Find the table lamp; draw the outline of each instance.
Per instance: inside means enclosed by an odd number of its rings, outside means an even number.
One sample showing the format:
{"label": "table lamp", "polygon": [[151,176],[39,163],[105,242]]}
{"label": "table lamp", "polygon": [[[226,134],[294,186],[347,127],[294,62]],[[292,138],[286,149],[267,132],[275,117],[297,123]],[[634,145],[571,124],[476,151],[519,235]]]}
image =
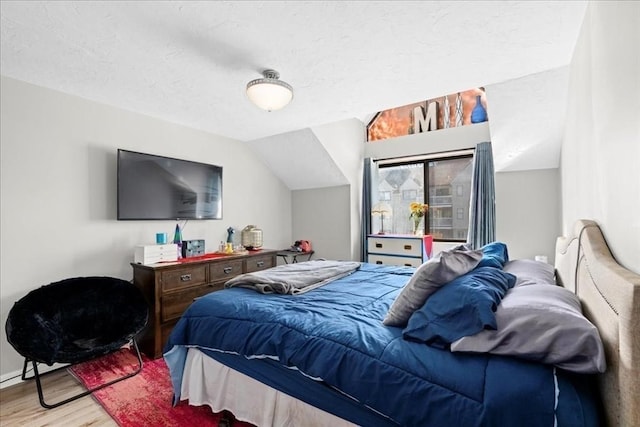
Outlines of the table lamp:
{"label": "table lamp", "polygon": [[385,234],[384,227],[384,220],[385,214],[391,214],[391,207],[387,203],[381,202],[374,205],[372,211],[371,210],[372,215],[380,215],[380,219],[381,223],[380,230],[377,234],[381,235]]}

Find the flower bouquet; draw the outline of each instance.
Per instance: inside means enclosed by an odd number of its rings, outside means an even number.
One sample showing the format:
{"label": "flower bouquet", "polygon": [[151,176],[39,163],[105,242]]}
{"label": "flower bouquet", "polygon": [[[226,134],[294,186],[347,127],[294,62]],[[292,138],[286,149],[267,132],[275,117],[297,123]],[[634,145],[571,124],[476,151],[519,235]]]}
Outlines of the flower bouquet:
{"label": "flower bouquet", "polygon": [[423,217],[425,216],[428,210],[428,204],[423,204],[416,202],[412,202],[409,207],[410,211],[410,217],[413,221],[413,233],[417,236],[420,232],[419,228]]}

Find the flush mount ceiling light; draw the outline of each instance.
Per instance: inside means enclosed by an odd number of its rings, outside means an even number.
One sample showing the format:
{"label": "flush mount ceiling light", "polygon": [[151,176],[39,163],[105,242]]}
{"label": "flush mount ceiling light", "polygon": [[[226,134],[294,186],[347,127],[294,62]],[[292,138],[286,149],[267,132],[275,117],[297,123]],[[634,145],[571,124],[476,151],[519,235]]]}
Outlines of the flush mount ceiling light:
{"label": "flush mount ceiling light", "polygon": [[279,80],[279,72],[269,69],[263,71],[263,78],[250,81],[247,85],[246,90],[247,95],[252,102],[260,108],[269,111],[274,111],[282,108],[289,104],[293,97],[293,89],[289,84],[283,81]]}

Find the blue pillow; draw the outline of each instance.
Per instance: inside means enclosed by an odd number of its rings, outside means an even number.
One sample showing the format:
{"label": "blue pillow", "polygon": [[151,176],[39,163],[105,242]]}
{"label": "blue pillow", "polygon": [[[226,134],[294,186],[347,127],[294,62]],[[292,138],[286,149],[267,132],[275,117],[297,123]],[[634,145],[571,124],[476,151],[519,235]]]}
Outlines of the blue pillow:
{"label": "blue pillow", "polygon": [[406,327],[403,331],[403,338],[410,340],[423,342],[438,347],[446,347],[452,342],[462,337],[474,335],[485,329],[497,329],[495,311],[507,291],[514,286],[516,280],[515,276],[500,269],[492,267],[479,267],[468,273],[453,280],[437,291],[428,299],[423,306],[412,314]]}
{"label": "blue pillow", "polygon": [[486,245],[481,248],[483,252],[483,258],[476,268],[487,266],[502,269],[505,264],[509,259],[508,252],[506,244],[499,242],[493,242]]}

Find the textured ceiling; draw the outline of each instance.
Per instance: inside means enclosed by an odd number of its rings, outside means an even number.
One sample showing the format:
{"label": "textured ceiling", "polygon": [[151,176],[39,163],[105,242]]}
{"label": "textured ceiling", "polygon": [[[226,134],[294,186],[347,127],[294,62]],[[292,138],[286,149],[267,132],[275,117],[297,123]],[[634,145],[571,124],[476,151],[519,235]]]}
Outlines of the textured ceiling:
{"label": "textured ceiling", "polygon": [[[487,87],[492,138],[500,149],[499,134],[511,137],[519,126],[509,114],[512,95],[523,96],[537,90],[518,85],[539,85],[547,91],[557,86],[546,79],[566,79],[566,72],[553,71],[568,66],[587,4],[583,1],[485,1],[411,2],[396,1],[196,2],[156,1],[122,2],[1,2],[0,71],[3,75],[243,141],[250,141],[351,118],[365,120],[377,111],[480,86]],[[263,68],[274,68],[295,90],[293,102],[283,110],[267,113],[250,104],[245,94],[245,83],[259,77]],[[564,101],[553,93],[550,100],[538,95],[538,108]],[[513,165],[513,155],[531,149],[520,145],[510,153],[499,153]],[[538,137],[538,143],[557,138],[549,134]],[[556,124],[547,131],[557,131]]]}

